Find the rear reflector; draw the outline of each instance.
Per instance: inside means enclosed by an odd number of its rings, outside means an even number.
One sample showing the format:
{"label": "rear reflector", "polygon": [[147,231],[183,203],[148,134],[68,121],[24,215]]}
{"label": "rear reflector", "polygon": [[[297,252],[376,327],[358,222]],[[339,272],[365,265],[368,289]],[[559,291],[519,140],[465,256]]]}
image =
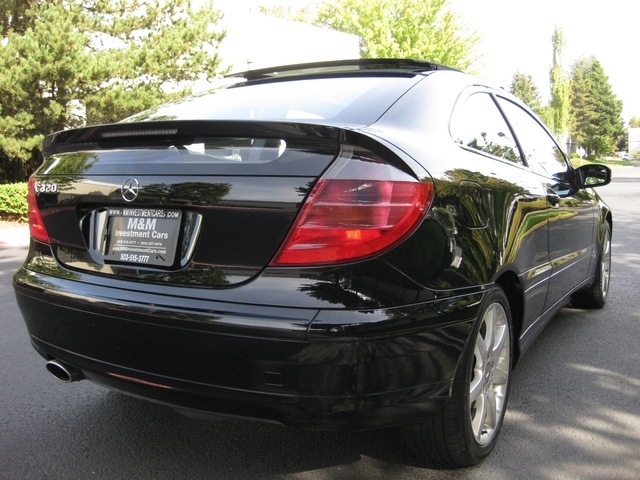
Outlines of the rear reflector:
{"label": "rear reflector", "polygon": [[[425,216],[433,197],[433,183],[421,182],[383,162],[370,152],[359,151],[345,160],[344,155],[315,186],[309,196],[284,244],[272,262],[271,266],[329,265],[360,260],[383,253],[401,241],[414,231]],[[356,175],[361,178],[342,178]]]}
{"label": "rear reflector", "polygon": [[31,176],[28,183],[27,204],[28,202],[28,217],[31,237],[40,242],[50,244],[50,240],[46,230],[38,207],[36,198],[35,177]]}

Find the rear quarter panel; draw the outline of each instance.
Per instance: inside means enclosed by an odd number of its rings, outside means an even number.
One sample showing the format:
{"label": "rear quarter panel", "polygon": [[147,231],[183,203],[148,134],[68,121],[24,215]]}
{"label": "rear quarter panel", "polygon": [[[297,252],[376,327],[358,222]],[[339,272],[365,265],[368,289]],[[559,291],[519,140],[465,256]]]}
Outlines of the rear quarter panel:
{"label": "rear quarter panel", "polygon": [[[449,121],[460,92],[469,85],[468,79],[454,72],[438,72],[425,80],[399,101],[385,117],[371,129],[371,133],[385,139],[421,164],[435,182],[436,196],[431,211],[418,233],[386,259],[422,284],[437,290],[482,287],[496,281],[503,273],[511,272],[517,277],[524,300],[522,316],[525,324],[535,321],[543,312],[551,270],[548,251],[548,219],[546,193],[540,180],[526,167],[463,148],[454,143],[449,132]],[[430,255],[442,259],[440,265],[432,265],[429,271],[418,270],[415,255]],[[436,250],[443,250],[446,255],[433,255]],[[430,94],[432,86],[437,95]]]}

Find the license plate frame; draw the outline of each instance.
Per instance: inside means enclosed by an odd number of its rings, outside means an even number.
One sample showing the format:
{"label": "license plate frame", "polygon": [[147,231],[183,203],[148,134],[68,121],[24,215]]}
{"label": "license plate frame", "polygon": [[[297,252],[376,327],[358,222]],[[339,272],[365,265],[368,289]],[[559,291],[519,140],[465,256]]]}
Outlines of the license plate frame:
{"label": "license plate frame", "polygon": [[170,268],[175,264],[176,256],[181,229],[182,219],[182,211],[178,209],[158,208],[147,208],[109,207],[107,211],[103,237],[102,254],[104,262]]}

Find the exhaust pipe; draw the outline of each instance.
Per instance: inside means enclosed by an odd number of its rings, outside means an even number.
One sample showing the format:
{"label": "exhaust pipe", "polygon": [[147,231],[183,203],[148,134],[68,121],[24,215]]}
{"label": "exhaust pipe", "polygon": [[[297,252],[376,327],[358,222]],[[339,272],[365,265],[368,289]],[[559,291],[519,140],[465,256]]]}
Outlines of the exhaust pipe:
{"label": "exhaust pipe", "polygon": [[58,360],[54,359],[46,362],[45,366],[48,372],[56,378],[64,383],[68,383],[84,379],[84,375],[81,370],[77,368],[64,363]]}

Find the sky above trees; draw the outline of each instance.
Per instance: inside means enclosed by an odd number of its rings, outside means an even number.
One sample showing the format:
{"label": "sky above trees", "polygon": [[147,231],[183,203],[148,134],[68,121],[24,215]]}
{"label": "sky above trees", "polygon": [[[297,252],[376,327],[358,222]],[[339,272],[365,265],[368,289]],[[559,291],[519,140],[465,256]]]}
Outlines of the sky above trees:
{"label": "sky above trees", "polygon": [[[633,58],[637,34],[637,25],[640,20],[640,2],[633,0],[609,0],[605,2],[593,0],[538,0],[534,2],[519,2],[511,0],[449,0],[450,9],[459,14],[464,22],[481,37],[478,52],[484,54],[474,67],[480,75],[508,89],[515,71],[532,76],[545,102],[549,99],[549,72],[552,62],[552,49],[551,38],[556,25],[562,28],[565,38],[563,65],[568,76],[574,63],[583,57],[595,56],[601,64],[612,86],[614,93],[623,103],[623,117],[626,123],[634,116],[640,116],[640,91],[634,74],[640,71],[640,61]],[[258,11],[258,6],[286,5],[296,7],[320,3],[322,0],[218,0],[217,5],[224,10],[229,9]]]}
{"label": "sky above trees", "polygon": [[583,57],[595,56],[600,62],[616,96],[623,101],[623,116],[626,123],[633,116],[640,116],[640,92],[637,75],[640,70],[640,61],[634,53],[636,49],[637,23],[640,18],[640,2],[625,0],[610,0],[605,2],[590,0],[538,0],[534,2],[515,2],[511,0],[449,0],[452,10],[459,12],[467,25],[482,38],[477,50],[484,55],[476,66],[477,72],[507,88],[516,70],[532,76],[544,99],[549,98],[549,72],[552,62],[552,48],[551,39],[556,25],[562,27],[565,39],[565,46],[562,63],[568,75],[575,61]]}

